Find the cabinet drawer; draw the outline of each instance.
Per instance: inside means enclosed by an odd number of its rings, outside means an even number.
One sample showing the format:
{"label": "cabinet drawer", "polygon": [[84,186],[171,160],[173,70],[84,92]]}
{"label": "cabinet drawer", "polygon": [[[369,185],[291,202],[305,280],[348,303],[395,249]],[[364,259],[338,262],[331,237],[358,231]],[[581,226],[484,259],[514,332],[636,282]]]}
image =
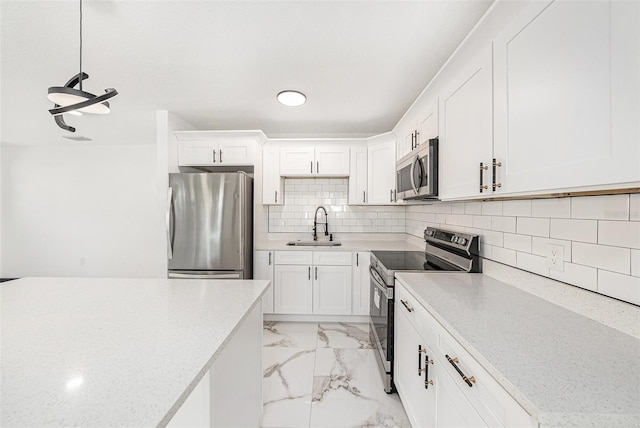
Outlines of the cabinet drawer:
{"label": "cabinet drawer", "polygon": [[426,342],[426,344],[435,349],[436,347],[440,325],[417,301],[403,286],[398,286],[399,281],[396,281],[396,293],[395,298],[396,312],[400,312],[406,315],[410,322]]}
{"label": "cabinet drawer", "polygon": [[313,251],[313,265],[329,265],[350,266],[352,263],[351,259],[353,254],[350,252],[318,251]]}
{"label": "cabinet drawer", "polygon": [[275,251],[275,264],[277,265],[281,264],[286,265],[311,265],[313,261],[313,251]]}

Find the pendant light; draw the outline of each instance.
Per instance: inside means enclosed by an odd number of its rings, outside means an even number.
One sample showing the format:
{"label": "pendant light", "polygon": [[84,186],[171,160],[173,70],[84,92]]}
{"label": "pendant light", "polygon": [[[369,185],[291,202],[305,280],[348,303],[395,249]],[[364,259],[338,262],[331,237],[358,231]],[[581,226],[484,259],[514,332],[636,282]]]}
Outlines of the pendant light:
{"label": "pendant light", "polygon": [[79,59],[80,69],[78,74],[74,76],[63,86],[54,86],[49,88],[47,98],[55,104],[53,108],[49,110],[59,127],[70,132],[75,132],[75,128],[70,126],[65,123],[62,115],[65,113],[80,115],[83,113],[96,114],[106,114],[110,112],[110,104],[106,101],[114,97],[119,93],[113,88],[106,88],[104,94],[97,96],[83,90],[83,80],[88,79],[89,75],[82,71],[82,20],[83,16],[82,11],[83,1],[79,0],[80,10],[80,55]]}

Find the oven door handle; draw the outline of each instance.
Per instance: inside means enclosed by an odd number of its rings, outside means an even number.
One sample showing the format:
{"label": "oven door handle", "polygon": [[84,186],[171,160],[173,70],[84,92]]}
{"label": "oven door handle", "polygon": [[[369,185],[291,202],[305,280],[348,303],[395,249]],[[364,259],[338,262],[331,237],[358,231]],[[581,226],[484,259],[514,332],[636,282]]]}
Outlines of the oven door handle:
{"label": "oven door handle", "polygon": [[370,276],[374,282],[376,286],[384,296],[388,299],[393,299],[393,290],[387,287],[384,283],[381,277],[377,271],[371,266],[369,266]]}

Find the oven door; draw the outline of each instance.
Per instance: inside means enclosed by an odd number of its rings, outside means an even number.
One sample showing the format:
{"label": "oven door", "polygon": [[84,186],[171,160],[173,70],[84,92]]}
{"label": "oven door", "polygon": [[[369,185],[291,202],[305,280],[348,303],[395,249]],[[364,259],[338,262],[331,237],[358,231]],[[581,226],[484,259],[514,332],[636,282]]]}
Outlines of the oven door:
{"label": "oven door", "polygon": [[391,371],[393,356],[393,329],[394,309],[393,288],[387,287],[379,274],[370,266],[370,315],[371,333],[375,346],[378,350],[379,354],[379,360],[383,366],[385,372],[390,375]]}

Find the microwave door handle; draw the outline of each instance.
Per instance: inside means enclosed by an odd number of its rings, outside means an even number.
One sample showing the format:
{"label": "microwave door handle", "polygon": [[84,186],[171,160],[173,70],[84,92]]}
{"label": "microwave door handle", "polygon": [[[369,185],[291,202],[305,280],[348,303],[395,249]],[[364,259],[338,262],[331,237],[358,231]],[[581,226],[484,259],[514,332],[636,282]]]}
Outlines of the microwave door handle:
{"label": "microwave door handle", "polygon": [[415,182],[415,170],[416,164],[420,163],[420,159],[417,155],[414,161],[411,166],[410,177],[412,187],[416,195],[420,194],[419,193],[418,189]]}

